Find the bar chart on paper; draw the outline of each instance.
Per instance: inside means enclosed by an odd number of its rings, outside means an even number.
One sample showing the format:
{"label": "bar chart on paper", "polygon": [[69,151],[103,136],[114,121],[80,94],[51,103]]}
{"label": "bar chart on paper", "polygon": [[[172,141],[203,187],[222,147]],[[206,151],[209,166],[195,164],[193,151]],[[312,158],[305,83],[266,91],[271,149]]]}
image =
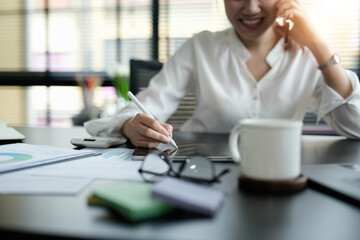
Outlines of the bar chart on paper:
{"label": "bar chart on paper", "polygon": [[137,181],[142,180],[138,172],[142,161],[133,161],[131,157],[134,150],[123,148],[104,149],[85,148],[86,151],[92,151],[96,154],[102,154],[88,158],[80,159],[73,161],[65,162],[55,165],[50,165],[39,168],[26,170],[24,173],[29,174],[46,176],[73,177],[78,177],[96,179],[126,180]]}
{"label": "bar chart on paper", "polygon": [[127,151],[121,150],[117,150],[105,151],[93,150],[97,153],[101,153],[103,158],[106,159],[112,158],[113,159],[120,159],[127,160],[131,159],[131,155],[127,149]]}

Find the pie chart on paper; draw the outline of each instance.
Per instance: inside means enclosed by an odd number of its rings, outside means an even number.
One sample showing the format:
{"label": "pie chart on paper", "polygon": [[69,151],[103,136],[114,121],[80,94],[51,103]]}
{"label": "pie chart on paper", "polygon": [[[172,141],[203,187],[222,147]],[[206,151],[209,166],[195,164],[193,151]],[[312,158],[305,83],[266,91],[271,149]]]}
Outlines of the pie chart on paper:
{"label": "pie chart on paper", "polygon": [[14,161],[19,161],[28,160],[32,158],[33,158],[33,156],[29,154],[19,153],[0,153],[0,164],[5,163],[13,162]]}

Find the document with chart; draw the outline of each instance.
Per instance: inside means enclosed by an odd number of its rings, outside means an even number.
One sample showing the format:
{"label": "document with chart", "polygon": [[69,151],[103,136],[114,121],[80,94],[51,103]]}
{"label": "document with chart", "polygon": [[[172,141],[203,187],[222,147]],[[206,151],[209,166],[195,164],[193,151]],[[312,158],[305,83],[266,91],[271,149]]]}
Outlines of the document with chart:
{"label": "document with chart", "polygon": [[18,143],[14,144],[0,145],[0,173],[4,173],[6,172],[13,171],[25,168],[37,166],[50,163],[90,156],[95,155],[95,152],[87,150],[75,150],[67,148],[47,146],[41,145],[34,145],[22,143]]}
{"label": "document with chart", "polygon": [[42,176],[49,176],[66,177],[70,178],[79,177],[93,179],[129,180],[140,181],[142,180],[141,176],[138,171],[142,162],[138,161],[134,161],[130,158],[134,149],[120,148],[101,149],[89,148],[87,150],[95,152],[97,156],[89,158],[85,158],[74,161],[68,161],[60,164],[44,166],[40,168],[34,168],[21,171],[25,174],[28,174]]}

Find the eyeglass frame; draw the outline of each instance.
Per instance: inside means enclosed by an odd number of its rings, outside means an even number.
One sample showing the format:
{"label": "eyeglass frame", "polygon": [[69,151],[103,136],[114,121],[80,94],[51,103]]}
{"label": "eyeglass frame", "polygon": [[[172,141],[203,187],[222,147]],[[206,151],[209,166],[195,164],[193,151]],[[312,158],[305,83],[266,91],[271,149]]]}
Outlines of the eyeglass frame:
{"label": "eyeglass frame", "polygon": [[[145,156],[145,157],[142,164],[138,170],[138,171],[145,182],[153,183],[157,181],[152,181],[144,178],[143,173],[151,174],[157,176],[161,177],[164,176],[170,176],[183,179],[189,180],[194,182],[211,184],[216,182],[220,182],[220,177],[224,175],[230,171],[230,169],[224,169],[223,171],[216,175],[215,172],[215,166],[213,162],[207,158],[203,156],[198,155],[194,155],[190,156],[183,161],[180,166],[178,171],[175,171],[172,164],[173,162],[169,156],[164,152],[156,150],[152,152]],[[209,180],[205,179],[196,178],[187,176],[181,176],[181,172],[182,172],[187,162],[194,157],[200,157],[209,162],[211,167],[211,171],[212,179]],[[159,156],[169,167],[169,169],[163,173],[157,173],[152,171],[142,170],[143,166],[146,159],[150,154],[155,154]]]}

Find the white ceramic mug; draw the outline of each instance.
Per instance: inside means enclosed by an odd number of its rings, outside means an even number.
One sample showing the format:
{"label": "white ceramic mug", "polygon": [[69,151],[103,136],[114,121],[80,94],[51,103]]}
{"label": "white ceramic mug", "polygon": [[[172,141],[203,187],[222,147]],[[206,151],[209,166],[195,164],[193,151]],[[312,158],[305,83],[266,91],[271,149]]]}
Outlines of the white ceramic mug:
{"label": "white ceramic mug", "polygon": [[235,162],[241,162],[240,172],[243,176],[259,180],[267,180],[272,181],[293,179],[300,175],[301,155],[301,136],[302,122],[298,121],[282,119],[246,119],[239,122],[231,131],[229,139],[229,143],[230,153]]}

